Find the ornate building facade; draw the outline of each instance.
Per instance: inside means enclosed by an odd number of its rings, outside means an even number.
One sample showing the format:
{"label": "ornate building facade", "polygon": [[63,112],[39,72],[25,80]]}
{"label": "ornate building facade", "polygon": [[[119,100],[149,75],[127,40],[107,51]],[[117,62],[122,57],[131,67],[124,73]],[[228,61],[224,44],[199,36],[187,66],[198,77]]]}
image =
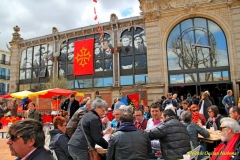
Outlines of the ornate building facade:
{"label": "ornate building facade", "polygon": [[[200,93],[205,90],[209,90],[218,105],[228,89],[233,89],[235,98],[239,97],[240,65],[239,61],[240,57],[240,17],[240,2],[236,0],[140,0],[141,16],[118,20],[117,15],[111,14],[109,22],[100,24],[104,33],[104,41],[107,46],[103,46],[101,41],[99,41],[98,26],[94,25],[70,30],[62,32],[58,32],[57,28],[53,27],[52,34],[27,40],[23,40],[18,33],[20,29],[16,26],[14,29],[13,38],[10,43],[12,52],[11,69],[10,92],[33,89],[38,90],[48,81],[50,76],[55,74],[60,75],[64,75],[68,80],[72,84],[70,88],[81,92],[89,96],[94,97],[94,91],[99,90],[101,95],[110,105],[114,98],[125,96],[126,94],[139,92],[141,99],[147,100],[148,104],[157,101],[160,97],[168,92],[175,92],[181,95]],[[95,38],[94,75],[73,76],[72,71],[73,66],[72,57],[73,45],[75,41],[90,38]]]}

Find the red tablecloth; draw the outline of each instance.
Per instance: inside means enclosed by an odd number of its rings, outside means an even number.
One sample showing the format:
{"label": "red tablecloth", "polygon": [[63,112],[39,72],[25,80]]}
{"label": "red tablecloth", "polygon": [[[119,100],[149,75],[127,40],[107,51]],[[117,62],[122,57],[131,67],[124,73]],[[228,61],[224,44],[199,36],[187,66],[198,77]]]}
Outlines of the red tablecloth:
{"label": "red tablecloth", "polygon": [[53,115],[42,115],[42,119],[43,123],[49,122],[52,123],[52,119],[53,121],[52,116]]}
{"label": "red tablecloth", "polygon": [[0,118],[2,119],[0,120],[3,126],[7,126],[9,122],[13,123],[22,119],[18,117],[2,117],[4,118]]}

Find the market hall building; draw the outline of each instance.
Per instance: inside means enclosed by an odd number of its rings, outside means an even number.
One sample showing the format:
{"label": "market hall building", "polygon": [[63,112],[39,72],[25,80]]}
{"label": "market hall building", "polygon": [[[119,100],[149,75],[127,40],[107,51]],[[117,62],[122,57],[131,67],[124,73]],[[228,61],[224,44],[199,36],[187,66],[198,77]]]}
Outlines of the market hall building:
{"label": "market hall building", "polygon": [[[94,93],[97,89],[110,106],[116,97],[121,97],[129,94],[138,92],[141,99],[145,100],[150,104],[158,100],[161,96],[171,92],[186,96],[187,92],[193,94],[208,90],[214,98],[217,105],[221,105],[221,99],[226,93],[228,89],[232,89],[236,100],[239,96],[240,68],[240,1],[234,0],[139,0],[139,3],[141,11],[140,16],[120,20],[114,13],[110,17],[110,21],[105,23],[101,23],[101,28],[104,32],[103,41],[99,40],[98,25],[93,25],[60,32],[53,26],[51,34],[26,40],[22,39],[19,34],[20,28],[14,27],[13,39],[10,43],[11,47],[11,65],[10,92],[14,92],[24,90],[42,90],[52,75],[64,75],[71,84],[70,89],[74,89],[94,98]],[[74,42],[94,37],[94,56],[93,60],[94,66],[94,73],[89,75],[73,76],[73,58]]]}

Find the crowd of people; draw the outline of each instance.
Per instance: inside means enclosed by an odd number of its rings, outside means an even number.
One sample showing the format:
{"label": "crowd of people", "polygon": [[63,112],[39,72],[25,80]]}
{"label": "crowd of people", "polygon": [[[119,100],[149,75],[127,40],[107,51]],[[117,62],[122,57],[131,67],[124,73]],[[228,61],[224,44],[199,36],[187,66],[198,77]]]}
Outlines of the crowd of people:
{"label": "crowd of people", "polygon": [[[54,129],[50,131],[50,137],[49,149],[55,153],[58,160],[89,160],[89,146],[95,148],[96,144],[106,150],[106,154],[99,156],[103,159],[111,160],[136,159],[156,159],[173,160],[182,159],[182,157],[194,148],[200,146],[200,151],[209,151],[206,153],[216,153],[209,155],[201,155],[197,158],[201,159],[210,156],[215,160],[226,160],[231,159],[236,160],[240,159],[240,108],[236,106],[229,107],[229,117],[224,117],[220,114],[217,106],[212,104],[209,98],[209,93],[205,92],[200,97],[187,97],[190,99],[178,98],[176,94],[168,93],[166,98],[163,95],[162,99],[150,105],[143,105],[138,108],[123,103],[120,98],[116,98],[113,105],[110,107],[97,91],[95,99],[86,98],[80,104],[72,93],[61,105],[61,110],[69,114],[54,117],[53,122]],[[43,125],[38,121],[33,118],[22,120],[11,125],[8,134],[8,144],[12,155],[25,160],[34,160],[43,159],[52,160],[53,157],[50,151],[44,149],[44,138]],[[212,127],[221,131],[221,140],[217,144],[208,144],[198,139],[199,134],[205,138],[209,138],[210,136],[208,129]],[[31,105],[32,111],[34,110],[34,105]]]}

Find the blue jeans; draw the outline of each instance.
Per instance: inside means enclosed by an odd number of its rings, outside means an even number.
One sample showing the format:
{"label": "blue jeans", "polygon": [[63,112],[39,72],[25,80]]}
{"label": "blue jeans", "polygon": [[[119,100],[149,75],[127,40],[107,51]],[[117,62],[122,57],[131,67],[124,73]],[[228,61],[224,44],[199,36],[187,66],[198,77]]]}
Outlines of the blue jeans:
{"label": "blue jeans", "polygon": [[74,160],[89,160],[88,152],[87,150],[83,150],[77,147],[70,145],[68,145],[68,149],[69,153],[73,159]]}
{"label": "blue jeans", "polygon": [[226,112],[227,114],[227,118],[229,115],[229,111],[231,107],[229,108],[225,107]]}

